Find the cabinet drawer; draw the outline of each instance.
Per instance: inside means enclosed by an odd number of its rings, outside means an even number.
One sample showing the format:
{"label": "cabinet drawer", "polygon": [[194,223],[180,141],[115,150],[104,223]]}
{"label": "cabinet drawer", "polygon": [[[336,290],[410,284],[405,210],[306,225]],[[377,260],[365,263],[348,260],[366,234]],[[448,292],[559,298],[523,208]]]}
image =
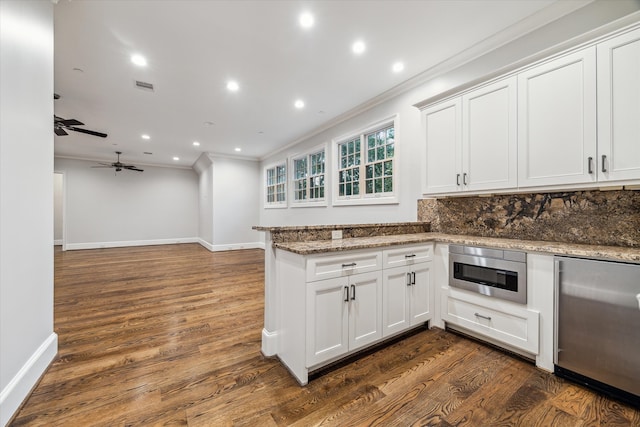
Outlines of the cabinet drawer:
{"label": "cabinet drawer", "polygon": [[350,252],[337,255],[321,256],[312,257],[307,260],[306,281],[311,282],[324,279],[349,276],[354,274],[380,270],[382,269],[381,255],[381,251],[368,251],[366,252]]}
{"label": "cabinet drawer", "polygon": [[457,325],[533,354],[538,354],[539,350],[538,343],[539,313],[511,305],[503,301],[489,301],[487,297],[463,294],[449,290],[442,293],[443,319],[449,323]]}
{"label": "cabinet drawer", "polygon": [[410,265],[432,260],[433,258],[433,244],[421,244],[419,245],[414,245],[402,246],[397,248],[384,250],[383,253],[383,268],[388,268],[400,266]]}

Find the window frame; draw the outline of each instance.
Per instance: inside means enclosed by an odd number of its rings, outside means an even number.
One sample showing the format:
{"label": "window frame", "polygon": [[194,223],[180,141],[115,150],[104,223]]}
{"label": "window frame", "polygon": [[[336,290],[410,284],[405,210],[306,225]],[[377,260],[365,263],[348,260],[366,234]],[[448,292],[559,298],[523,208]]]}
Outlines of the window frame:
{"label": "window frame", "polygon": [[[280,161],[272,163],[264,167],[263,173],[264,209],[280,209],[288,207],[288,162],[286,158]],[[284,201],[277,201],[277,189],[280,184],[284,184],[284,188],[283,192],[284,196]],[[278,168],[284,167],[284,181],[281,183],[278,182]],[[273,169],[275,176],[275,181],[271,186],[269,183],[269,171]],[[269,202],[269,187],[274,187],[274,202]]]}
{"label": "window frame", "polygon": [[[355,131],[350,132],[332,140],[332,170],[331,174],[332,184],[332,205],[337,206],[370,205],[385,204],[399,204],[399,167],[399,114],[394,114]],[[372,162],[367,161],[367,145],[366,136],[389,127],[394,127],[394,142],[392,162],[392,173],[391,178],[393,191],[389,192],[366,194],[366,166],[379,163],[378,159]],[[359,138],[360,144],[359,182],[359,195],[341,196],[339,190],[341,170],[340,166],[341,156],[340,145]]]}
{"label": "window frame", "polygon": [[[290,156],[289,163],[290,176],[289,180],[290,184],[290,207],[304,207],[327,206],[329,201],[328,194],[329,188],[328,179],[330,175],[330,166],[327,145],[326,143],[314,147],[311,149]],[[321,152],[324,152],[324,171],[322,175],[324,175],[324,197],[312,199],[310,197],[311,187],[308,183],[313,176],[311,173],[312,164],[311,163],[311,157]],[[302,178],[296,178],[296,162],[304,158],[306,162],[306,175]],[[299,200],[296,199],[297,192],[299,191],[296,182],[304,179],[305,184],[304,188],[307,198]]]}

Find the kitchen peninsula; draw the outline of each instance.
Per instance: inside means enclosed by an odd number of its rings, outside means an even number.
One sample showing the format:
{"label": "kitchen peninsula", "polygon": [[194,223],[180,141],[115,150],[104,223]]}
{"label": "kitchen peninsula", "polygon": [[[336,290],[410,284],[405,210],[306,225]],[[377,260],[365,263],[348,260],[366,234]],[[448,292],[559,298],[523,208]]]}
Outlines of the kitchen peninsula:
{"label": "kitchen peninsula", "polygon": [[[527,240],[434,232],[429,221],[422,222],[276,227],[253,227],[265,233],[265,326],[263,330],[262,349],[265,356],[278,356],[302,385],[307,383],[309,373],[372,345],[380,343],[420,326],[438,327],[458,323],[465,332],[476,333],[479,337],[536,361],[538,367],[553,371],[553,255],[565,255],[640,263],[640,249],[632,247]],[[448,287],[448,244],[470,245],[527,252],[528,261],[529,295],[527,306],[507,302],[483,301],[483,297]],[[495,326],[463,318],[464,310],[485,307],[493,313]]]}

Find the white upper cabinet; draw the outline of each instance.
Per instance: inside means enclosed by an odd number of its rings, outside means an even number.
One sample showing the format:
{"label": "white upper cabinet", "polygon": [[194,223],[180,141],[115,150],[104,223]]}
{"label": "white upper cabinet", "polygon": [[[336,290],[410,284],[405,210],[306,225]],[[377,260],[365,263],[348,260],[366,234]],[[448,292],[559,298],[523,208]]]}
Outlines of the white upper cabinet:
{"label": "white upper cabinet", "polygon": [[458,97],[452,100],[441,103],[424,111],[423,116],[423,123],[425,128],[426,142],[426,184],[424,192],[429,194],[457,192],[461,189],[462,180],[461,161],[461,99]]}
{"label": "white upper cabinet", "polygon": [[517,187],[517,120],[516,116],[517,106],[517,78],[513,76],[462,95],[462,113],[462,184],[464,190],[476,191],[513,188]]}
{"label": "white upper cabinet", "polygon": [[604,181],[640,179],[640,28],[599,44],[597,48],[598,95],[598,180]]}
{"label": "white upper cabinet", "polygon": [[524,71],[518,75],[518,186],[523,187],[588,183],[596,181],[596,51],[595,46],[550,61]]}

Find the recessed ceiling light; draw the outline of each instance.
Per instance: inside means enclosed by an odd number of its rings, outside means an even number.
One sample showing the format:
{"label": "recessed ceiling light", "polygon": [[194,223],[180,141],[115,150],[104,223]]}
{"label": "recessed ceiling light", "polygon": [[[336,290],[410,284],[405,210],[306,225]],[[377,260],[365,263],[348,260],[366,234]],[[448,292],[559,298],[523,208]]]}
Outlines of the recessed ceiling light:
{"label": "recessed ceiling light", "polygon": [[193,144],[193,146],[200,146],[200,143],[198,141],[194,141]]}
{"label": "recessed ceiling light", "polygon": [[307,12],[305,12],[300,15],[299,20],[300,25],[304,28],[311,28],[314,24],[314,17],[311,13]]}
{"label": "recessed ceiling light", "polygon": [[234,149],[236,152],[241,152],[242,151],[241,148],[237,147]]}
{"label": "recessed ceiling light", "polygon": [[357,54],[361,54],[365,51],[366,47],[364,42],[360,40],[357,40],[352,46],[352,48],[353,52]]}
{"label": "recessed ceiling light", "polygon": [[175,156],[173,158],[174,161],[178,161],[181,159],[179,157]]}
{"label": "recessed ceiling light", "polygon": [[147,65],[147,61],[146,58],[141,55],[137,54],[135,54],[131,56],[131,62],[138,66],[145,66]]}
{"label": "recessed ceiling light", "polygon": [[149,140],[150,138],[151,137],[147,134],[143,134],[142,136],[141,134],[141,138],[145,140]]}
{"label": "recessed ceiling light", "polygon": [[229,91],[235,92],[239,90],[239,84],[235,81],[232,80],[227,83],[227,86],[226,86]]}
{"label": "recessed ceiling light", "polygon": [[404,64],[401,62],[397,62],[393,64],[392,68],[393,72],[400,72],[404,70]]}
{"label": "recessed ceiling light", "polygon": [[295,107],[299,109],[302,109],[305,105],[303,101],[301,100],[296,100],[294,104]]}

